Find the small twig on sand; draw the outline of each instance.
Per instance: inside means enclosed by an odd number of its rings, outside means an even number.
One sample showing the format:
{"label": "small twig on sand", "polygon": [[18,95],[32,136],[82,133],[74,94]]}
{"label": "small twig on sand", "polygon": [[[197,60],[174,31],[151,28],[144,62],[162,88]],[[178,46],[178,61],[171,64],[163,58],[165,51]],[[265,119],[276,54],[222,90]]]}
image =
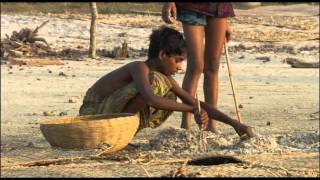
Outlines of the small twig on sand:
{"label": "small twig on sand", "polygon": [[33,32],[35,35],[39,30],[39,29],[43,27],[43,26],[49,22],[49,20],[48,20],[44,22],[40,25],[41,26],[36,27],[34,31]]}
{"label": "small twig on sand", "polygon": [[276,177],[280,177],[280,175],[275,173],[268,169],[266,169],[267,171]]}
{"label": "small twig on sand", "polygon": [[147,171],[143,165],[140,165],[140,166],[146,173],[148,177],[152,177],[151,176],[148,171]]}
{"label": "small twig on sand", "polygon": [[146,163],[143,163],[147,165],[149,164],[156,165],[167,164],[171,164],[184,162],[187,160],[183,159],[175,159],[171,160],[152,160]]}
{"label": "small twig on sand", "polygon": [[2,168],[6,168],[23,167],[41,166],[58,165],[73,163],[78,162],[84,160],[95,160],[100,159],[103,157],[99,157],[107,152],[112,146],[110,147],[109,147],[103,151],[94,155],[82,156],[78,157],[62,158],[53,159],[45,160],[34,161],[25,163],[13,164],[5,165],[1,165]]}
{"label": "small twig on sand", "polygon": [[84,157],[75,157],[71,158],[66,158],[52,159],[46,160],[34,161],[25,163],[13,164],[6,165],[2,165],[1,168],[6,168],[23,167],[41,166],[57,165],[66,164],[74,162],[77,162],[82,160],[86,158]]}
{"label": "small twig on sand", "polygon": [[185,159],[183,164],[174,172],[172,172],[174,173],[170,175],[173,177],[186,177],[186,170],[187,172],[186,167],[189,160],[188,158],[186,159]]}

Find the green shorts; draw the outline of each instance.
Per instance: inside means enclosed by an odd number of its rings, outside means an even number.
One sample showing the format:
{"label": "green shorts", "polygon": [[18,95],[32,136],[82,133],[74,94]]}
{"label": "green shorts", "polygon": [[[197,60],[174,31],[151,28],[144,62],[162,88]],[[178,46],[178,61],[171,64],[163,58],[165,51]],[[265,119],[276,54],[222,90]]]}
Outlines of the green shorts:
{"label": "green shorts", "polygon": [[[111,96],[107,97],[100,97],[94,93],[91,89],[88,90],[83,100],[83,103],[79,111],[79,115],[111,114],[114,113],[121,113],[131,99],[137,96],[138,91],[134,82],[132,82],[127,85],[114,92]],[[149,106],[145,106],[138,114],[140,118],[139,130],[148,127],[155,128],[161,125],[172,113],[172,111],[163,110],[159,110]],[[149,76],[152,89],[155,95],[171,99],[176,101],[177,99],[176,95],[170,90],[172,86],[170,82],[166,76],[158,72],[152,71]]]}

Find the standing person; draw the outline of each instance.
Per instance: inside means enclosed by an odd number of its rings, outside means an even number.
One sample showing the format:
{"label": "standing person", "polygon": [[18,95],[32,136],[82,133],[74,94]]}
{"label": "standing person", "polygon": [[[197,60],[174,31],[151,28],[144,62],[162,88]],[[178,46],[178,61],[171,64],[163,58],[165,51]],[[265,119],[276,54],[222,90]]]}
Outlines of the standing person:
{"label": "standing person", "polygon": [[[232,5],[231,3],[177,3],[167,2],[169,3],[164,3],[162,11],[162,17],[165,22],[171,24],[176,19],[182,22],[184,34],[186,39],[188,53],[187,68],[182,87],[194,97],[197,90],[198,82],[202,73],[204,74],[204,84],[203,86],[205,101],[216,108],[218,102],[219,80],[219,69],[221,53],[225,40],[230,41],[231,32],[226,18],[235,16]],[[191,129],[191,113],[183,113],[181,128]],[[206,130],[214,133],[218,133],[215,119],[210,119]]]}

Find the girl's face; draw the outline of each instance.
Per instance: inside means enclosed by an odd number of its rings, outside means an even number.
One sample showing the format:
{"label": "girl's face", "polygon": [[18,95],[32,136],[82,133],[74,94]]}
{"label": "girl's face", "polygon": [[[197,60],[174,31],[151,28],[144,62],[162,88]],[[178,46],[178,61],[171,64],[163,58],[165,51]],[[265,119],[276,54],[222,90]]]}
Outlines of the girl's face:
{"label": "girl's face", "polygon": [[160,65],[162,73],[166,75],[173,75],[179,71],[180,70],[182,70],[183,64],[183,62],[186,58],[186,54],[178,55],[176,55],[168,56],[163,53],[160,53],[160,59],[161,65]]}

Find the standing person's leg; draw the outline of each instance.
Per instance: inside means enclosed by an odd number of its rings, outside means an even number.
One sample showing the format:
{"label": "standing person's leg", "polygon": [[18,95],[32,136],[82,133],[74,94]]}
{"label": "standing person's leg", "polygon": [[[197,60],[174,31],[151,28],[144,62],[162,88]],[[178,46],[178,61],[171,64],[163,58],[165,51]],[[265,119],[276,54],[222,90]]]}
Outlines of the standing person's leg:
{"label": "standing person's leg", "polygon": [[[227,26],[227,18],[208,18],[208,24],[205,29],[205,52],[204,59],[205,57],[204,72],[204,89],[205,101],[210,104],[217,108],[218,101],[219,81],[219,69],[221,53],[225,39],[225,37]],[[207,130],[212,132],[217,133],[216,121],[214,119],[210,119],[209,121]]]}
{"label": "standing person's leg", "polygon": [[[203,73],[204,61],[204,49],[203,45],[204,33],[204,26],[198,25],[190,25],[183,23],[183,29],[187,45],[188,56],[187,59],[187,66],[186,73],[184,78],[182,87],[193,96],[194,96],[197,90],[198,82],[202,73]],[[191,128],[192,118],[191,120],[192,114],[190,113],[183,113],[182,118],[181,128],[189,129]]]}

